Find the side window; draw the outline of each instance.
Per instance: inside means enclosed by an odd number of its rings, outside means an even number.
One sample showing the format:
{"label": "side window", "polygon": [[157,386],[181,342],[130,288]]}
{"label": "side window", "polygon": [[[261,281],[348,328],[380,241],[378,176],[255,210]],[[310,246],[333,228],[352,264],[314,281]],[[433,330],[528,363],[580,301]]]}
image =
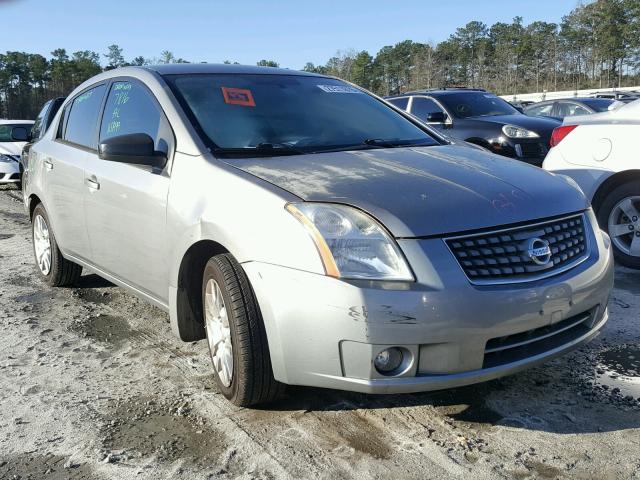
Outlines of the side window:
{"label": "side window", "polygon": [[524,111],[527,115],[534,116],[551,116],[553,108],[554,103],[549,103],[547,104],[531,106]]}
{"label": "side window", "polygon": [[423,97],[414,97],[412,102],[411,113],[417,117],[424,121],[428,121],[429,114],[434,113],[446,113],[431,99]]}
{"label": "side window", "polygon": [[387,99],[389,100],[387,101],[391,103],[395,106],[400,108],[404,110],[408,110],[407,109],[409,98],[409,97],[402,97],[400,98]]}
{"label": "side window", "polygon": [[100,130],[100,140],[122,135],[144,133],[150,136],[154,141],[157,150],[169,153],[169,147],[168,143],[172,137],[168,124],[157,101],[150,91],[141,84],[135,81],[119,81],[113,83],[106,104]]}
{"label": "side window", "polygon": [[589,110],[578,104],[572,104],[570,109],[570,113],[569,116],[582,115],[587,115],[591,113]]}
{"label": "side window", "polygon": [[101,85],[86,91],[79,95],[72,101],[68,115],[68,119],[64,133],[64,140],[86,147],[93,149],[97,149],[97,144],[95,136],[96,130],[96,126],[104,94],[106,89],[106,85]]}
{"label": "side window", "polygon": [[44,122],[48,111],[52,101],[46,102],[44,106],[37,116],[34,122],[31,132],[31,139],[35,140],[39,139],[44,133],[46,129]]}

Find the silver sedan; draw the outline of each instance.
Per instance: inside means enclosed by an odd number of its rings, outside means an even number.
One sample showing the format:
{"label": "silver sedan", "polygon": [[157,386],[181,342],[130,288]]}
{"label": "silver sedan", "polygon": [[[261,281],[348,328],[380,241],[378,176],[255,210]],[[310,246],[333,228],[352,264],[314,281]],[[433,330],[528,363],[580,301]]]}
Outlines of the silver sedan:
{"label": "silver sedan", "polygon": [[157,67],[129,67],[102,73],[77,88],[66,100],[46,134],[31,147],[24,201],[33,225],[34,248],[38,272],[52,286],[73,285],[85,267],[169,312],[173,332],[185,341],[208,339],[216,382],[228,400],[246,406],[276,399],[286,383],[373,393],[413,392],[464,385],[503,376],[560,355],[594,338],[608,319],[607,304],[613,278],[610,238],[599,229],[587,200],[571,181],[536,168],[447,140],[414,118],[360,88],[326,76],[268,68],[204,65],[166,65]]}

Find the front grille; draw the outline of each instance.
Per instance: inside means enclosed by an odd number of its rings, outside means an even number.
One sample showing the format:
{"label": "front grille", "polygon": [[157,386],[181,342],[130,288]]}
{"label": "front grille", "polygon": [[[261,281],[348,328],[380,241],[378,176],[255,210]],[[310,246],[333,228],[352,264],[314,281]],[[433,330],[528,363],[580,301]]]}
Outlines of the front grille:
{"label": "front grille", "polygon": [[543,353],[566,344],[586,334],[593,328],[594,318],[599,308],[597,307],[591,310],[550,325],[515,334],[491,339],[486,343],[483,368],[489,368],[511,363]]}
{"label": "front grille", "polygon": [[[589,253],[584,214],[579,214],[568,217],[512,228],[446,239],[447,244],[471,282],[477,284],[492,284],[531,281],[557,274],[572,268],[586,259]],[[537,249],[547,246],[550,251],[543,256]]]}
{"label": "front grille", "polygon": [[516,145],[516,152],[519,157],[524,158],[544,158],[548,152],[546,145],[542,143],[522,143]]}

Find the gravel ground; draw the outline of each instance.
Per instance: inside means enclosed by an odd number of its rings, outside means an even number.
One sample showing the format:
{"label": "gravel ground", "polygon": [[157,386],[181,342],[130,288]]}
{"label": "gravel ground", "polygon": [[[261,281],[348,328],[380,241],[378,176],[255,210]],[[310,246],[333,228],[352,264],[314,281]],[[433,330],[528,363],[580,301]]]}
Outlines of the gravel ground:
{"label": "gravel ground", "polygon": [[579,351],[522,374],[468,388],[424,394],[374,396],[306,388],[291,388],[283,401],[258,410],[241,409],[228,404],[214,386],[205,343],[183,344],[171,335],[167,315],[92,274],[85,274],[75,289],[50,289],[38,280],[33,266],[29,222],[23,212],[20,192],[10,187],[0,187],[0,386],[0,478],[40,479],[289,478],[438,478],[547,478],[640,479],[640,273],[618,267],[616,287],[610,305],[610,321],[599,338]]}

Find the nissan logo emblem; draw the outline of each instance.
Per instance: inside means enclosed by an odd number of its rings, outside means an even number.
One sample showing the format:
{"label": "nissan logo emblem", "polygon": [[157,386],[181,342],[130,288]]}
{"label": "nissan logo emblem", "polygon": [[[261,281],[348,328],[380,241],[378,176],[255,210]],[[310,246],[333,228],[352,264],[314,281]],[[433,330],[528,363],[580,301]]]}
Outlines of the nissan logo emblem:
{"label": "nissan logo emblem", "polygon": [[546,265],[550,262],[552,254],[548,241],[538,238],[534,238],[529,240],[528,244],[527,253],[533,262],[538,265]]}

